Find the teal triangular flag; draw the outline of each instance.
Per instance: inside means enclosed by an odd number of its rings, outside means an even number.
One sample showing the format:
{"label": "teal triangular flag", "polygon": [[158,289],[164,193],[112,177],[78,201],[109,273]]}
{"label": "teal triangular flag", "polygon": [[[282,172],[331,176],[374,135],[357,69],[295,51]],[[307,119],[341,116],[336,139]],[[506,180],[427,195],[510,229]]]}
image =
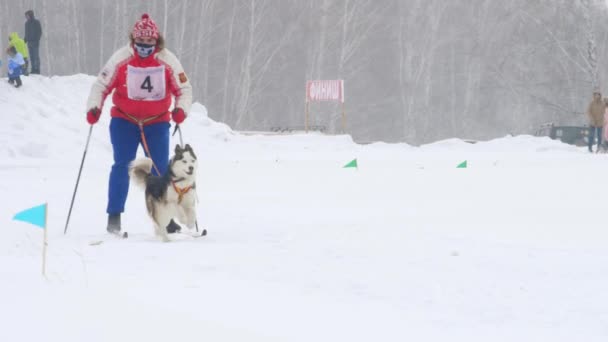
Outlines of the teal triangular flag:
{"label": "teal triangular flag", "polygon": [[46,213],[47,203],[25,210],[16,214],[13,219],[16,220],[26,222],[40,227],[44,229],[46,224]]}
{"label": "teal triangular flag", "polygon": [[343,168],[358,168],[357,159],[355,159],[353,160],[344,166]]}
{"label": "teal triangular flag", "polygon": [[467,168],[467,162],[466,160],[464,161],[460,164],[456,167],[458,168]]}

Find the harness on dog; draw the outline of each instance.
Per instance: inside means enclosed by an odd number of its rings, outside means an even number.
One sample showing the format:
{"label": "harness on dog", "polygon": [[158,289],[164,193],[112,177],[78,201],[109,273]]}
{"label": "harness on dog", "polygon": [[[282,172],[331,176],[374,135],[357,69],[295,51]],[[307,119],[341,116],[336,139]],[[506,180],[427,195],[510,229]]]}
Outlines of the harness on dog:
{"label": "harness on dog", "polygon": [[[130,114],[122,111],[122,110],[118,108],[116,109],[129,118],[134,122],[138,124],[140,131],[141,138],[144,149],[147,155],[151,157],[150,151],[148,146],[143,127],[144,127],[145,123],[155,120],[164,115],[164,113],[149,117],[142,120],[137,118]],[[193,187],[192,185],[185,188],[179,188],[176,183],[178,182],[172,180],[171,182],[174,189],[178,195],[178,205],[183,199],[183,198]],[[160,175],[159,171],[153,160],[150,158],[152,160],[152,164],[157,174]],[[181,135],[181,129],[180,132]]]}
{"label": "harness on dog", "polygon": [[178,195],[178,204],[180,204],[183,198],[193,187],[192,185],[185,188],[181,188],[177,187],[176,182],[172,181],[171,183],[172,183],[174,189]]}

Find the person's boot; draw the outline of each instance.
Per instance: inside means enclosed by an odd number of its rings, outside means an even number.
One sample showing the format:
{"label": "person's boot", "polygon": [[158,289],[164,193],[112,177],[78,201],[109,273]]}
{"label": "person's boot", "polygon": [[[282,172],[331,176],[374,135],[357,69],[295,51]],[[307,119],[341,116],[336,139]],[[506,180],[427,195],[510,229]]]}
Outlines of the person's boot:
{"label": "person's boot", "polygon": [[107,230],[109,233],[116,234],[120,232],[121,230],[121,215],[119,214],[109,214],[108,217],[108,221]]}
{"label": "person's boot", "polygon": [[172,219],[169,224],[166,228],[168,233],[170,234],[174,233],[178,233],[181,231],[181,227]]}
{"label": "person's boot", "polygon": [[22,82],[20,78],[17,78],[16,81],[15,87],[18,88],[22,86]]}

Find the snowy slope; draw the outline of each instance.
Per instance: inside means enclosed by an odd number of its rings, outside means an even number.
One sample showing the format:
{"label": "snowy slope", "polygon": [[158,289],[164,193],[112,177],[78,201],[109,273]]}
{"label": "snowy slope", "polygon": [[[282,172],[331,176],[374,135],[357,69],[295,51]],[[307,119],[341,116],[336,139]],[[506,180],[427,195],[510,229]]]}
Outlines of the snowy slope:
{"label": "snowy slope", "polygon": [[[127,241],[109,240],[97,247],[88,243],[105,237],[107,177],[111,163],[107,105],[100,123],[95,126],[68,234],[62,233],[89,126],[84,119],[84,105],[93,77],[78,75],[69,77],[28,77],[20,90],[0,82],[0,111],[4,117],[0,129],[0,189],[3,194],[0,216],[0,341],[203,341],[606,341],[608,332],[608,230],[603,222],[607,203],[604,184],[608,162],[606,155],[590,155],[581,149],[539,137],[509,137],[473,145],[454,139],[419,147],[397,144],[355,145],[348,136],[299,135],[285,136],[243,136],[208,118],[204,106],[196,105],[183,128],[184,140],[194,146],[200,159],[198,221],[210,231],[208,238],[163,244],[154,238],[141,191],[132,187],[123,221],[131,236]],[[16,212],[49,201],[48,281],[40,277],[41,230],[11,219]],[[341,168],[357,156],[360,170]],[[455,169],[462,160],[469,160],[469,169]]]}

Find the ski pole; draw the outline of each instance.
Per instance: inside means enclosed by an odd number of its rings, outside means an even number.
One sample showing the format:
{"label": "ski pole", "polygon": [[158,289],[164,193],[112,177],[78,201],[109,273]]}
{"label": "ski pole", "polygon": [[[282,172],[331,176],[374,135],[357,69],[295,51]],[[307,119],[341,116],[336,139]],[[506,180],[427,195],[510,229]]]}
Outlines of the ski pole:
{"label": "ski pole", "polygon": [[[173,136],[175,136],[175,132],[179,132],[180,145],[182,148],[184,147],[182,133],[179,124],[176,124],[174,131],[172,135]],[[195,223],[196,227],[196,231],[199,232],[198,221],[196,218]],[[197,200],[198,202],[198,197]]]}
{"label": "ski pole", "polygon": [[181,129],[179,125],[180,124],[176,124],[174,131],[172,135],[173,136],[175,136],[175,133],[179,131],[180,146],[183,147],[184,147],[182,134]]}
{"label": "ski pole", "polygon": [[85,147],[77,178],[69,210],[64,230],[64,236],[67,232],[68,226],[75,199],[76,194],[84,163],[88,148],[90,140],[92,133],[93,125],[91,125],[89,131]]}
{"label": "ski pole", "polygon": [[[184,147],[182,134],[181,129],[182,128],[178,125],[177,124],[174,133],[175,135],[175,131],[177,131],[179,132],[180,144],[182,147],[182,148]],[[198,221],[199,220],[195,219],[196,231],[199,232]],[[198,202],[198,197],[197,200]]]}

